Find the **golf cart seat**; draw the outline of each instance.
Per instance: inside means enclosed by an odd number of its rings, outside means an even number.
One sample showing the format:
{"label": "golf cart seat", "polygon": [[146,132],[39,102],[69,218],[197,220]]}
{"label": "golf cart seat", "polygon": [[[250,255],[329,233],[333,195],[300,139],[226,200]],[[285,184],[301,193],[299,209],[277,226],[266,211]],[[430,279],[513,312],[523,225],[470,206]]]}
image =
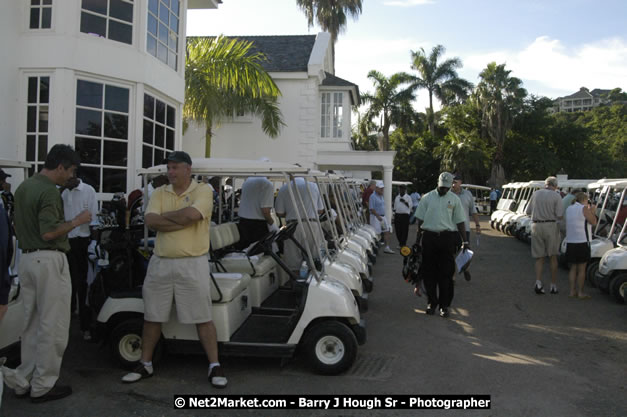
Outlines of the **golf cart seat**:
{"label": "golf cart seat", "polygon": [[[249,288],[250,292],[250,302],[253,307],[258,307],[269,296],[278,289],[279,283],[277,271],[277,264],[270,256],[259,254],[252,256],[248,256],[246,252],[238,251],[230,251],[227,249],[238,242],[240,238],[238,227],[236,223],[229,222],[218,225],[213,225],[210,230],[210,238],[212,254],[212,271],[223,273],[237,273],[250,275],[251,279]],[[222,255],[216,259],[216,254]]]}
{"label": "golf cart seat", "polygon": [[212,273],[218,288],[212,282],[211,289],[211,297],[213,303],[228,303],[234,299],[248,287],[251,281],[251,277],[247,274],[235,273]]}

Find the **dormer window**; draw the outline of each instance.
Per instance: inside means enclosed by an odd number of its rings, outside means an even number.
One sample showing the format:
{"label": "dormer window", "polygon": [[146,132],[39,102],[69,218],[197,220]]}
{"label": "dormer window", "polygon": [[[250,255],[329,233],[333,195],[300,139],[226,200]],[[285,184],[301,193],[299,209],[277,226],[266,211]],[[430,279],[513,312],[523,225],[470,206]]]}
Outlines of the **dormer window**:
{"label": "dormer window", "polygon": [[81,5],[81,17],[80,30],[81,32],[98,36],[127,44],[132,44],[133,4],[133,0],[82,0]]}
{"label": "dormer window", "polygon": [[323,92],[321,95],[321,138],[343,138],[343,131],[342,127],[343,123],[343,92]]}

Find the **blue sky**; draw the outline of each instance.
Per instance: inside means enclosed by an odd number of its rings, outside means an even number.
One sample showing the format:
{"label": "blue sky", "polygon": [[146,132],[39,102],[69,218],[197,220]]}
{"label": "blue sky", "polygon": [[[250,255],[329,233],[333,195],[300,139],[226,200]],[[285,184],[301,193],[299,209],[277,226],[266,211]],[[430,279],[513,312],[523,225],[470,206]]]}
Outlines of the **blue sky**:
{"label": "blue sky", "polygon": [[[336,48],[336,75],[358,84],[361,91],[373,90],[366,74],[374,68],[388,76],[399,71],[410,71],[410,51],[423,48],[427,51],[441,43],[446,49],[446,57],[459,57],[465,66],[458,73],[476,85],[480,71],[490,62],[506,63],[513,76],[521,78],[529,93],[554,98],[576,92],[581,87],[610,89],[620,87],[627,91],[627,0],[389,0],[363,0],[363,12],[357,20],[349,19],[346,31],[340,35]],[[187,35],[281,35],[314,34],[320,30],[317,26],[308,30],[306,18],[296,5],[296,0],[224,0],[218,10],[188,11]],[[417,110],[422,112],[428,101],[426,91],[418,91]]]}

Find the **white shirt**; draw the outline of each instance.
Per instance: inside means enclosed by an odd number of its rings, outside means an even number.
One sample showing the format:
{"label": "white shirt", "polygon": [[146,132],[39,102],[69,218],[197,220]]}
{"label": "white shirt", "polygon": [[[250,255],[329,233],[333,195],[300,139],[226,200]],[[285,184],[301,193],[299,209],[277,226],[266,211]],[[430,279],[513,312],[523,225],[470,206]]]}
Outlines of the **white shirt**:
{"label": "white shirt", "polygon": [[583,213],[584,206],[580,202],[575,202],[566,209],[566,243],[583,243],[591,241],[591,226],[587,222]]}
{"label": "white shirt", "polygon": [[417,192],[413,192],[410,196],[412,201],[413,207],[417,207],[421,198],[421,195]]}
{"label": "white shirt", "polygon": [[273,184],[266,177],[249,177],[244,182],[241,189],[241,197],[238,215],[242,218],[256,220],[266,220],[261,209],[264,208],[272,208],[274,201]]}
{"label": "white shirt", "polygon": [[409,214],[411,210],[412,204],[412,199],[407,193],[402,196],[400,194],[396,196],[394,203],[394,207],[393,209],[395,213],[400,214]]}
{"label": "white shirt", "polygon": [[[305,182],[305,178],[295,178],[296,187],[292,188],[296,202],[300,207],[300,201],[295,192],[299,193],[306,208],[306,215],[302,212],[302,208],[299,207],[299,212],[302,218],[314,219],[318,217],[318,211],[323,210],[324,208],[321,196],[317,186],[311,182]],[[275,202],[275,209],[277,213],[286,213],[286,221],[297,220],[297,213],[293,206],[287,185],[281,186]],[[306,190],[308,185],[315,202],[312,202],[309,192]],[[292,186],[295,184],[293,180]]]}
{"label": "white shirt", "polygon": [[96,193],[93,187],[79,180],[78,186],[71,190],[65,189],[61,196],[63,201],[65,220],[70,221],[80,214],[83,210],[89,210],[92,216],[92,220],[90,224],[84,224],[73,229],[68,234],[68,238],[85,237],[90,237],[90,231],[89,226],[98,224],[97,216],[98,212]]}
{"label": "white shirt", "polygon": [[467,232],[471,231],[470,230],[470,218],[472,215],[477,213],[474,197],[470,191],[466,189],[462,189],[460,194],[455,194],[459,197],[463,207],[465,216],[465,227]]}

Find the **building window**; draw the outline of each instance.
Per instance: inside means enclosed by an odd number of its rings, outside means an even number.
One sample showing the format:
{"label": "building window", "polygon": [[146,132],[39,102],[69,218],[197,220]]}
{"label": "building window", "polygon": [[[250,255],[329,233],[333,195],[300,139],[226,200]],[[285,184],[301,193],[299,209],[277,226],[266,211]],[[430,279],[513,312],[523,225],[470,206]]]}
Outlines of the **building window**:
{"label": "building window", "polygon": [[47,156],[48,144],[49,97],[50,93],[50,76],[32,76],[28,77],[27,100],[26,155],[26,161],[30,162],[34,165],[29,170],[29,176],[40,171]]}
{"label": "building window", "polygon": [[77,80],[76,106],[75,145],[81,159],[81,165],[79,174],[84,181],[94,187],[97,192],[109,193],[126,192],[127,180],[129,116],[129,89],[122,87],[84,80]]}
{"label": "building window", "polygon": [[51,29],[52,7],[52,0],[30,0],[30,18],[29,29]]}
{"label": "building window", "polygon": [[176,112],[175,108],[169,105],[164,102],[145,93],[144,100],[143,135],[142,158],[142,167],[147,168],[156,165],[161,164],[166,157],[168,153],[174,150],[175,138]]}
{"label": "building window", "polygon": [[177,71],[178,44],[179,32],[179,20],[180,0],[148,0],[148,7],[147,32],[147,52],[156,57],[161,61]]}
{"label": "building window", "polygon": [[84,33],[93,34],[116,41],[128,44],[132,44],[133,0],[82,0],[80,31]]}
{"label": "building window", "polygon": [[321,138],[341,138],[343,135],[342,124],[343,126],[343,93],[341,92],[327,93],[322,93],[321,98]]}

